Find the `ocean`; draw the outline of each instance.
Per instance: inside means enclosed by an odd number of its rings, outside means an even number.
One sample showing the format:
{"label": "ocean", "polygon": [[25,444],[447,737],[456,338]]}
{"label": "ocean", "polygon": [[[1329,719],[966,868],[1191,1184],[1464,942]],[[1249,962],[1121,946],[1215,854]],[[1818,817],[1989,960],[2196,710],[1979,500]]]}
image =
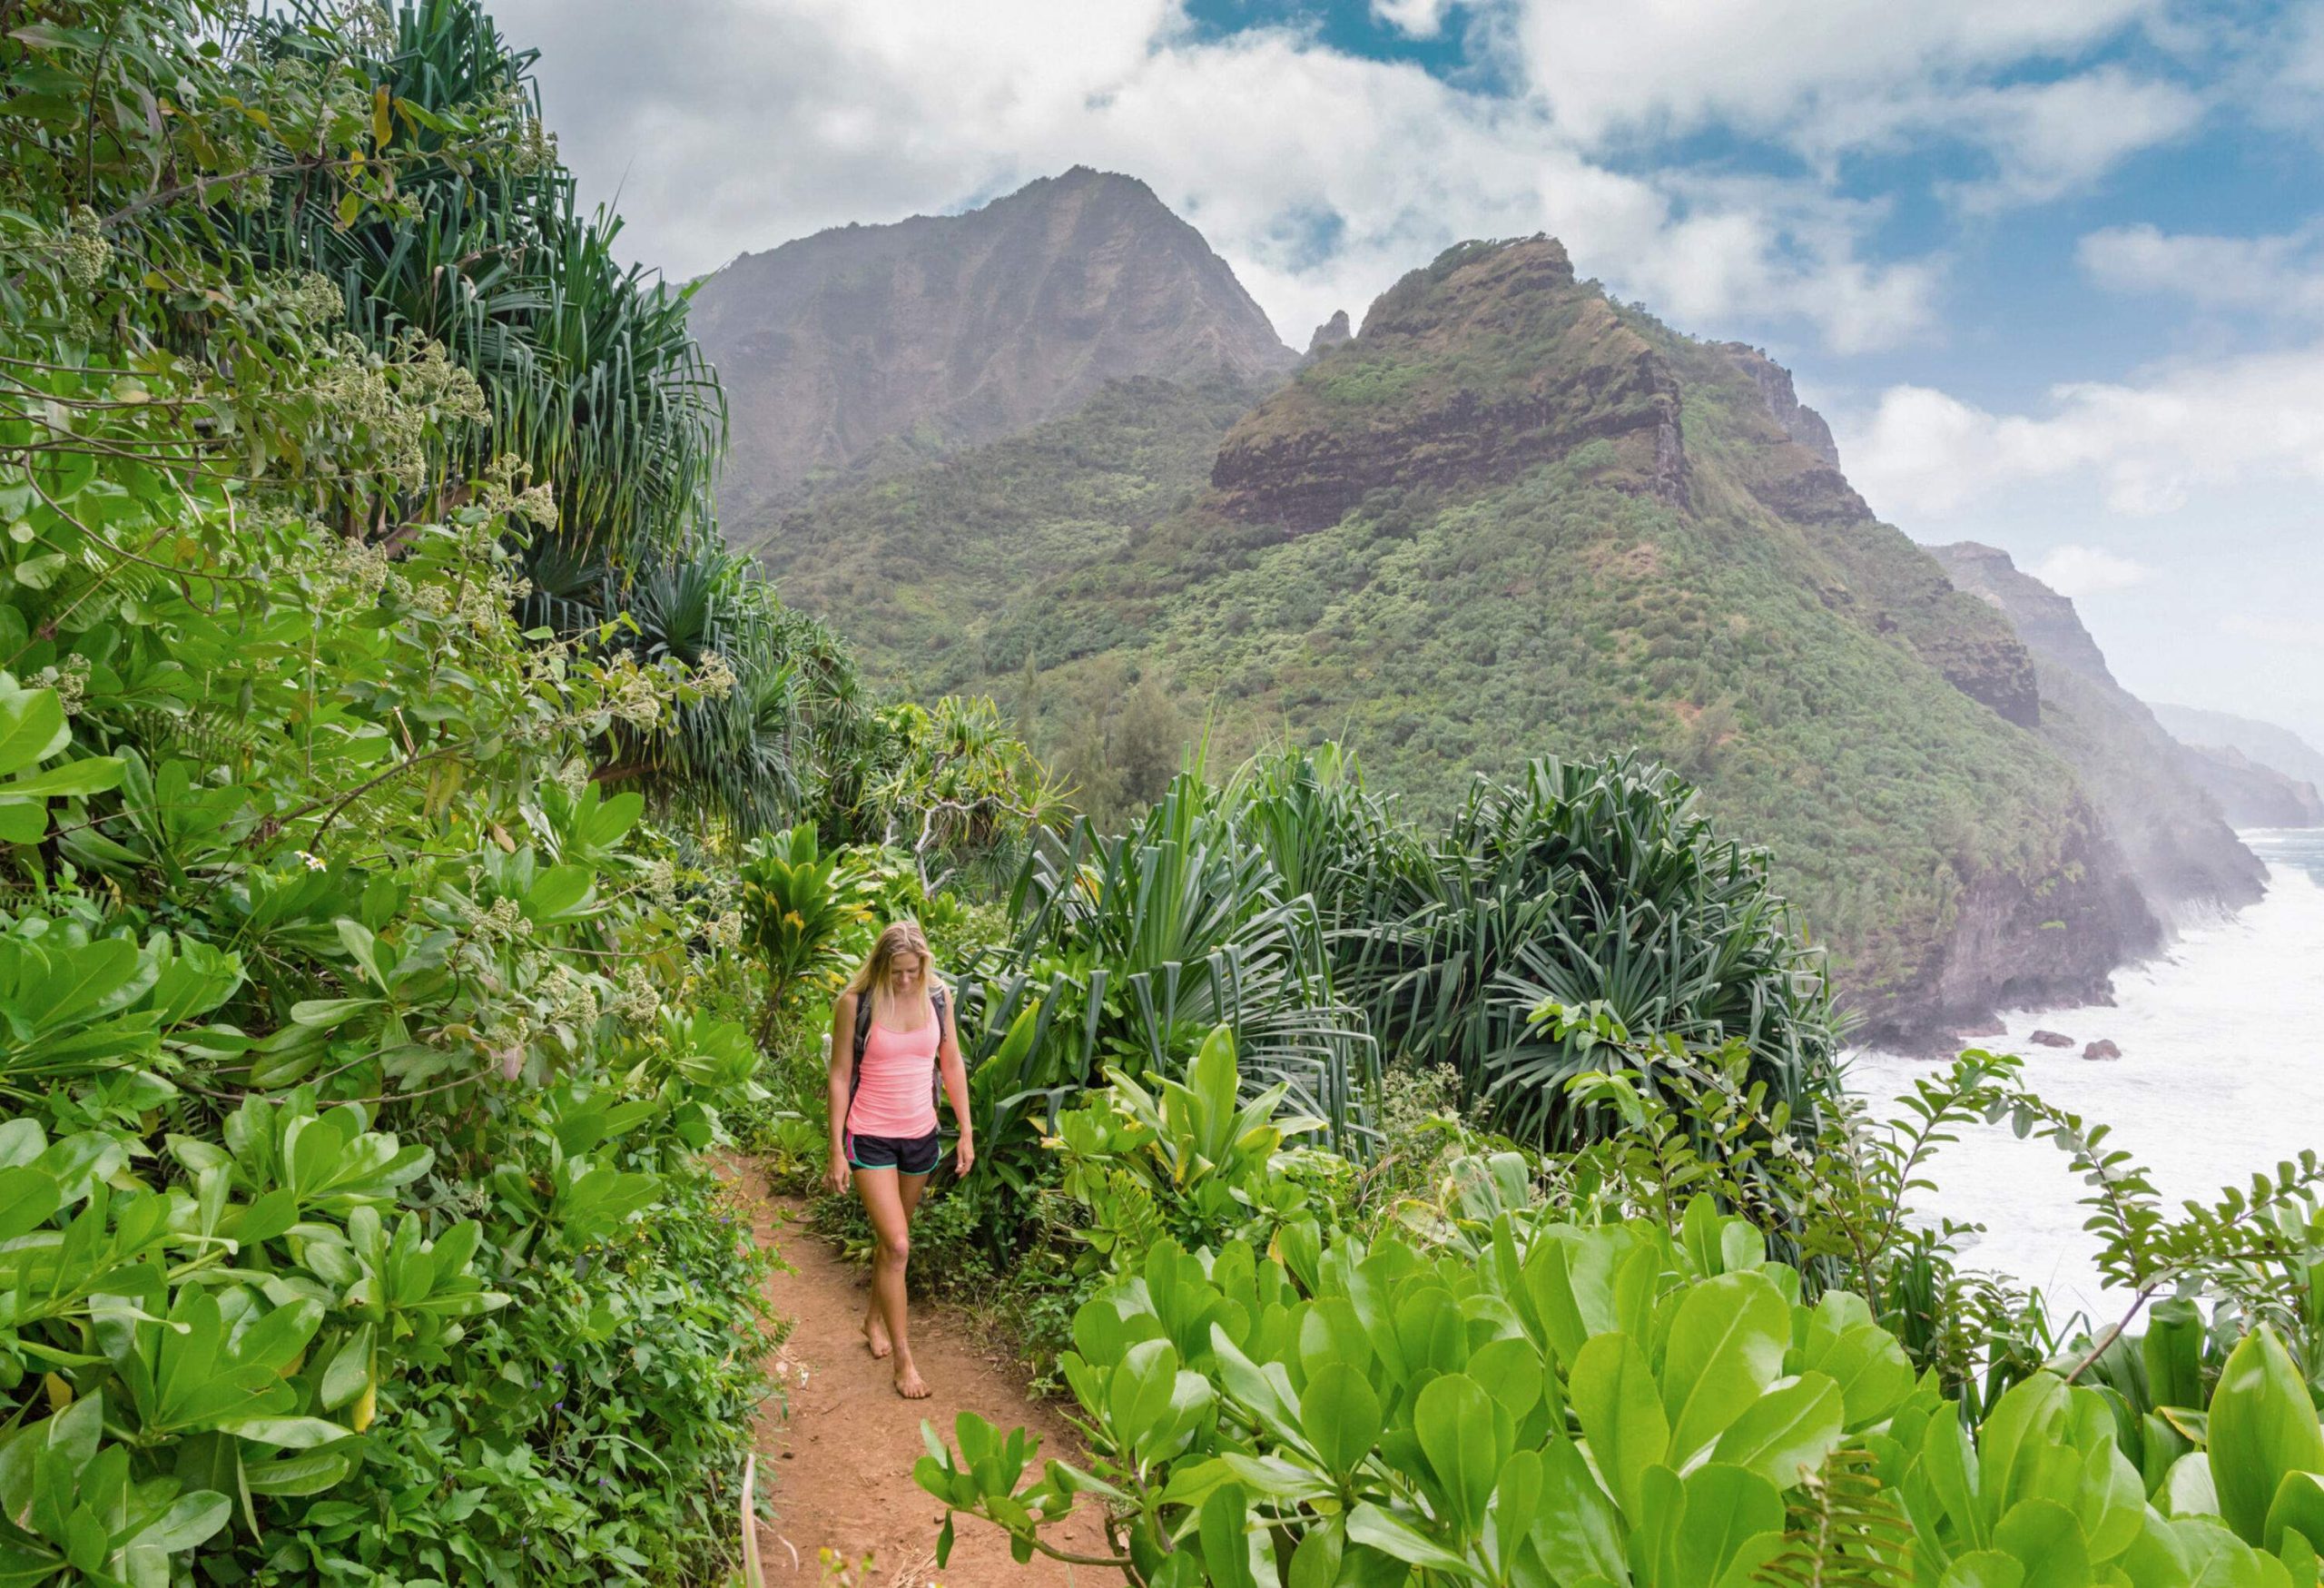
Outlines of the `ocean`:
{"label": "ocean", "polygon": [[[2324,829],[2244,833],[2244,840],[2270,867],[2266,898],[2235,916],[2186,929],[2158,961],[2116,972],[2117,1005],[2006,1013],[2007,1033],[1976,1045],[2025,1055],[2025,1084],[2089,1122],[2113,1126],[2110,1145],[2131,1152],[2175,1211],[2180,1198],[2203,1198],[2307,1148],[2324,1151],[2324,1065],[2315,1055],[2324,1023]],[[2079,1308],[2111,1319],[2093,1260],[2096,1240],[2083,1230],[2082,1187],[2065,1154],[2042,1139],[2019,1139],[2004,1125],[1967,1129],[1933,1164],[1937,1193],[1918,1193],[1915,1210],[1985,1225],[1962,1262],[2043,1288],[2060,1323]],[[1851,1060],[1850,1085],[1877,1104],[1903,1090],[1928,1061],[1864,1050]],[[2118,1044],[2122,1057],[2103,1062],[2082,1059],[2083,1044],[2103,1038]],[[2044,1027],[2073,1038],[2071,1050],[2032,1046],[2024,1039]]]}

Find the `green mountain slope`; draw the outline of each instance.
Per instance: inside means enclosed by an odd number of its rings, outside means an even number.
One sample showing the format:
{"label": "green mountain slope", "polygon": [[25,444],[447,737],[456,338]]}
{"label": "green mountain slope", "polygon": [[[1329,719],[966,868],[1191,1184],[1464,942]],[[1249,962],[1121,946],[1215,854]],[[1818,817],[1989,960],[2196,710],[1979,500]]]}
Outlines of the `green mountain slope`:
{"label": "green mountain slope", "polygon": [[[1953,588],[1929,557],[1870,515],[1828,457],[1829,437],[1758,353],[1687,340],[1575,279],[1561,247],[1538,240],[1457,248],[1384,294],[1355,340],[1324,352],[1225,435],[1205,493],[1150,525],[1086,530],[1086,554],[1025,587],[997,579],[950,634],[879,631],[924,686],[985,685],[1036,711],[1051,745],[1087,736],[1077,716],[1131,679],[1161,680],[1188,717],[1208,716],[1215,760],[1280,737],[1341,736],[1359,750],[1377,780],[1432,812],[1448,810],[1474,770],[1509,772],[1532,755],[1638,745],[1700,781],[1715,814],[1768,845],[1812,932],[1833,945],[1846,997],[1873,1036],[1922,1036],[2004,1002],[2090,995],[2157,931],[2070,770],[2025,727],[2039,713],[2032,660],[1997,612]],[[857,636],[865,626],[795,579],[785,590]],[[926,472],[893,486],[914,497],[937,488]],[[1006,543],[1017,530],[993,523],[971,545]],[[1028,691],[1015,678],[1029,651],[1042,675]],[[931,581],[913,574],[897,600],[921,599]],[[1038,514],[1023,533],[1054,547]]]}
{"label": "green mountain slope", "polygon": [[1263,390],[1221,374],[1190,386],[1150,378],[1113,382],[1077,412],[1010,439],[824,498],[810,508],[747,519],[729,535],[757,551],[793,603],[835,618],[853,643],[867,675],[893,684],[935,676],[973,680],[988,668],[980,640],[989,616],[1055,573],[1125,551],[1132,537],[1188,504],[1205,485],[1220,440]]}
{"label": "green mountain slope", "polygon": [[2156,915],[2163,919],[2255,902],[2263,893],[2265,867],[2236,837],[2208,788],[2210,767],[2168,735],[2149,708],[2119,686],[2070,600],[2016,567],[2006,552],[1972,541],[1928,548],[1958,589],[1979,596],[2004,616],[2034,657],[2041,705],[2039,733],[2076,772]]}

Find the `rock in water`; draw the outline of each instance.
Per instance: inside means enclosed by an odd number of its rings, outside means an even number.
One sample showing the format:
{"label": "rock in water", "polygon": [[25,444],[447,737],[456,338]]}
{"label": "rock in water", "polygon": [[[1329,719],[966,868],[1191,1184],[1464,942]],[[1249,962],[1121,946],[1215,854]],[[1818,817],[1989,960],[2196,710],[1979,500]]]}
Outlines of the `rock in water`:
{"label": "rock in water", "polygon": [[2118,1045],[2111,1040],[2100,1040],[2090,1042],[2083,1048],[2083,1058],[2087,1060],[2117,1060],[2122,1056]]}
{"label": "rock in water", "polygon": [[2031,1043],[2047,1047],[2066,1048],[2073,1046],[2073,1038],[2050,1030],[2037,1030],[2031,1034],[2028,1040]]}

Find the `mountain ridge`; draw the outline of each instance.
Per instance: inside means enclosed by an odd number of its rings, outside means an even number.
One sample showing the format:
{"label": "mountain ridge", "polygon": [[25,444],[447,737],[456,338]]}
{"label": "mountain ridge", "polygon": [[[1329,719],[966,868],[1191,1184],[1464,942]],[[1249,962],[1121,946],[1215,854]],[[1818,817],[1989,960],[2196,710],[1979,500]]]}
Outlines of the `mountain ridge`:
{"label": "mountain ridge", "polygon": [[2073,774],[2024,726],[2038,710],[2032,657],[1997,612],[1954,588],[1933,559],[1871,515],[1754,352],[1687,340],[1575,279],[1561,246],[1533,238],[1453,250],[1384,293],[1354,341],[1326,350],[1234,424],[1194,499],[983,616],[979,631],[908,666],[924,686],[992,689],[1015,701],[1035,735],[1068,745],[1104,737],[1088,721],[1134,680],[1160,680],[1226,759],[1275,738],[1344,737],[1384,782],[1431,812],[1455,804],[1472,771],[1506,772],[1529,755],[1638,745],[1690,775],[1730,829],[1769,843],[1812,931],[1839,949],[1843,983],[1868,1036],[1925,1041],[2001,1003],[2105,997],[2112,966],[2152,949],[2160,930]]}
{"label": "mountain ridge", "polygon": [[735,539],[751,538],[761,507],[789,505],[835,478],[881,473],[1012,434],[1080,406],[1108,380],[1144,377],[1198,380],[1218,371],[1246,381],[1279,377],[1298,360],[1207,242],[1137,179],[1078,165],[960,214],[835,228],[734,260],[694,286],[689,321],[728,393],[730,448],[719,490]]}
{"label": "mountain ridge", "polygon": [[2264,890],[2265,866],[2234,834],[2194,757],[2166,732],[2149,707],[2121,686],[2071,600],[2018,567],[2006,551],[1974,541],[1928,547],[1957,587],[1986,600],[2004,615],[2034,658],[2040,705],[2037,731],[2075,770],[2137,878],[2152,912],[2162,922],[2256,902]]}

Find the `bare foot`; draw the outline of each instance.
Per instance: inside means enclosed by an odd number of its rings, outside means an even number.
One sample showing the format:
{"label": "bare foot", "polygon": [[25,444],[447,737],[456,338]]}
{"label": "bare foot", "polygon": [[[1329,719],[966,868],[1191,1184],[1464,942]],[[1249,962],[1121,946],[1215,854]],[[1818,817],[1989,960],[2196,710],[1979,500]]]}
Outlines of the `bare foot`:
{"label": "bare foot", "polygon": [[883,1320],[874,1316],[866,1317],[862,1329],[870,1355],[873,1359],[886,1359],[891,1353],[891,1343]]}
{"label": "bare foot", "polygon": [[906,1362],[899,1364],[894,1378],[895,1386],[899,1395],[907,1399],[928,1398],[931,1393],[913,1365]]}

